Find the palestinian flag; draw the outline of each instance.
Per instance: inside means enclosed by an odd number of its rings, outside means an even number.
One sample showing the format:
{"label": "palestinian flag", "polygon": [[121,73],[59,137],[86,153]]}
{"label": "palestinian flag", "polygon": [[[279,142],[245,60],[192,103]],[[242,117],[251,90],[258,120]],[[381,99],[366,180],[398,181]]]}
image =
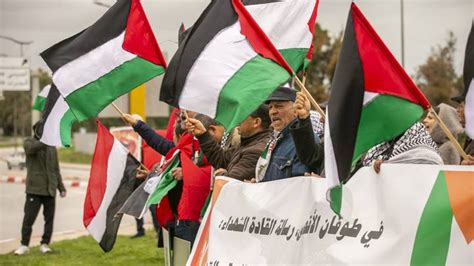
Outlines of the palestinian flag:
{"label": "palestinian flag", "polygon": [[94,24],[81,32],[67,39],[62,41],[43,52],[41,55],[53,72],[53,80],[61,94],[69,105],[79,121],[94,117],[109,104],[117,98],[158,75],[162,74],[166,66],[165,61],[146,17],[145,13],[139,0],[120,0],[115,4]]}
{"label": "palestinian flag", "polygon": [[465,91],[464,90],[465,100],[465,127],[467,135],[472,139],[474,139],[474,22],[473,22],[468,39],[466,47],[464,66],[464,70],[463,72]]}
{"label": "palestinian flag", "polygon": [[35,99],[35,100],[34,104],[32,108],[35,110],[42,111],[44,110],[46,105],[46,101],[51,85],[49,84],[50,85],[46,85],[37,96]]}
{"label": "palestinian flag", "polygon": [[69,147],[71,144],[71,131],[73,123],[77,121],[76,117],[70,109],[68,105],[60,94],[55,84],[51,84],[46,100],[44,110],[42,114],[42,117],[35,127],[35,137],[45,144],[52,146],[62,146]]}
{"label": "palestinian flag", "polygon": [[245,7],[240,0],[224,0],[222,1],[212,1],[190,30],[170,62],[169,69],[165,74],[160,93],[160,100],[175,106],[208,115],[221,123],[228,129],[235,127],[253,111],[279,86],[289,80],[303,65],[312,41],[312,32],[316,18],[317,0],[258,1],[254,0],[246,1]]}
{"label": "palestinian flag", "polygon": [[122,217],[121,215],[114,216],[128,197],[133,191],[135,180],[136,170],[139,164],[129,152],[127,148],[111,135],[109,131],[97,120],[98,130],[96,145],[92,163],[87,192],[84,204],[83,221],[84,225],[92,236],[99,244],[102,249],[106,252],[110,251],[113,247]]}
{"label": "palestinian flag", "polygon": [[347,22],[343,42],[334,77],[327,112],[327,116],[325,128],[325,169],[331,191],[331,205],[337,213],[340,209],[341,190],[339,185],[349,178],[352,166],[367,150],[380,143],[397,137],[422,117],[425,109],[429,108],[429,103],[423,94],[417,87],[380,38],[356,5],[352,3]]}

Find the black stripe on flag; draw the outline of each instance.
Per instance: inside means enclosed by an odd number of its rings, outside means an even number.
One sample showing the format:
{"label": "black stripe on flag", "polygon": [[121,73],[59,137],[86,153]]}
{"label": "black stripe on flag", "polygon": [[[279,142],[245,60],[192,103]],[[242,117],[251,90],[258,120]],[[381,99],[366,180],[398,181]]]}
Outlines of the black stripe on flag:
{"label": "black stripe on flag", "polygon": [[465,59],[464,63],[463,76],[465,88],[463,95],[466,97],[471,83],[472,79],[474,79],[474,21],[473,21],[469,35],[466,47],[465,54]]}
{"label": "black stripe on flag", "polygon": [[174,106],[178,107],[179,98],[190,70],[196,60],[212,39],[222,30],[234,24],[238,18],[232,6],[231,0],[221,0],[219,1],[212,1],[207,7],[195,23],[186,37],[171,60],[168,67],[163,80],[160,93],[160,100]]}
{"label": "black stripe on flag", "polygon": [[139,162],[132,156],[128,154],[126,166],[121,182],[117,191],[113,197],[107,210],[106,224],[106,228],[101,240],[99,244],[102,249],[106,252],[110,251],[113,247],[116,240],[117,234],[121,221],[123,214],[117,214],[119,210],[128,198],[132,193],[135,187],[136,177],[136,170],[139,166]]}
{"label": "black stripe on flag", "polygon": [[111,40],[117,37],[124,31],[126,27],[131,4],[131,0],[119,0],[98,20],[91,26],[75,35],[64,40],[54,45],[41,53],[41,56],[53,72],[54,72],[62,66],[72,61]]}
{"label": "black stripe on flag", "polygon": [[364,90],[364,75],[356,39],[352,15],[352,11],[350,11],[345,29],[344,38],[333,80],[330,97],[328,105],[328,114],[330,134],[337,166],[338,175],[341,183],[349,177],[359,124],[363,106]]}
{"label": "black stripe on flag", "polygon": [[44,131],[44,127],[49,115],[51,114],[52,110],[60,96],[60,94],[54,83],[52,83],[48,94],[46,99],[45,108],[42,114],[41,118],[37,123],[35,127],[35,137],[39,140],[42,136]]}

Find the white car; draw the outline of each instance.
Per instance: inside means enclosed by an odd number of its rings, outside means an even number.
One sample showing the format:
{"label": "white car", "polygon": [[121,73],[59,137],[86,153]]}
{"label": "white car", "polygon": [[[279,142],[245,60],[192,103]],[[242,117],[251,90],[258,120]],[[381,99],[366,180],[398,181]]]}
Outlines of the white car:
{"label": "white car", "polygon": [[24,152],[15,152],[6,157],[5,160],[7,164],[8,169],[10,170],[14,167],[18,167],[21,171],[22,170],[26,167],[25,154]]}

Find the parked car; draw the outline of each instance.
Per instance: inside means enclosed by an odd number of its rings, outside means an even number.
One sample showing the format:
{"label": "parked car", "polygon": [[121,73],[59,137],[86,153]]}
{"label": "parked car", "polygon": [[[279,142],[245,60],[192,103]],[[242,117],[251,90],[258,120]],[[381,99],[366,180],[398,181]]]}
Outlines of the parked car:
{"label": "parked car", "polygon": [[25,153],[23,152],[16,152],[9,155],[5,158],[7,165],[7,166],[10,171],[13,167],[17,167],[21,170],[23,170],[25,168],[26,164],[25,157]]}

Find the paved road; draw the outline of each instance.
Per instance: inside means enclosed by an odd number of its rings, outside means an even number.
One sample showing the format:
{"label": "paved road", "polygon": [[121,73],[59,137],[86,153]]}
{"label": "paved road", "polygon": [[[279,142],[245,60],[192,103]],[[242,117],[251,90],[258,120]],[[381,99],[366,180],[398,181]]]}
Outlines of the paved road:
{"label": "paved road", "polygon": [[[23,218],[23,208],[25,200],[24,184],[6,183],[0,183],[0,254],[9,252],[19,245],[22,220]],[[56,209],[54,227],[53,241],[66,238],[67,235],[74,237],[85,234],[85,231],[82,222],[82,209],[86,191],[85,188],[69,188],[67,198],[56,197]],[[43,231],[43,226],[44,220],[42,216],[42,209],[35,222],[33,229],[33,234],[32,245],[38,245]],[[133,234],[135,230],[135,222],[133,218],[129,216],[124,216],[119,233],[124,234]],[[148,223],[150,218],[148,214],[146,218]]]}
{"label": "paved road", "polygon": [[[8,170],[6,162],[1,159],[6,157],[10,154],[14,152],[14,148],[2,148],[0,151],[0,175],[13,176],[26,176],[26,170],[21,170],[16,167],[11,170]],[[77,177],[83,179],[83,178],[88,179],[90,169],[87,167],[78,167],[74,165],[68,164],[67,165],[61,164],[60,167],[63,178],[72,177]],[[23,148],[18,147],[17,150],[19,151],[23,151]]]}

